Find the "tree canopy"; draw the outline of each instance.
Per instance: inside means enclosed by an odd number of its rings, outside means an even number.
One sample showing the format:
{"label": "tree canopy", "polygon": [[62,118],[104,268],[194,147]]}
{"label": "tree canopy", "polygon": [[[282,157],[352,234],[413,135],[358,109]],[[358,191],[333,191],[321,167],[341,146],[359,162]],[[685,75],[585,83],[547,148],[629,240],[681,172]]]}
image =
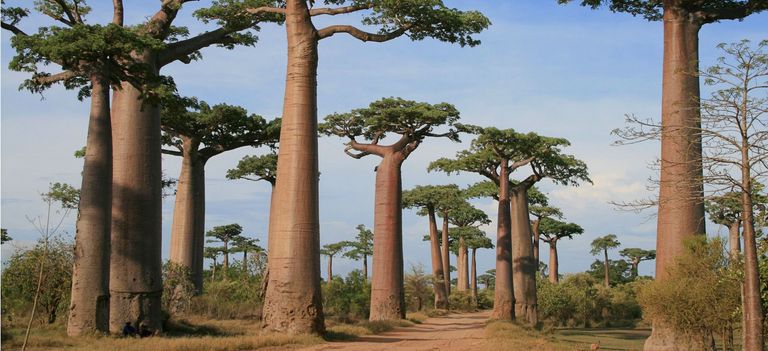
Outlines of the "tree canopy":
{"label": "tree canopy", "polygon": [[343,256],[355,260],[359,260],[365,257],[373,256],[373,232],[365,227],[362,223],[355,228],[359,231],[355,241],[343,241],[347,251],[343,253]]}
{"label": "tree canopy", "polygon": [[[353,158],[360,158],[372,154],[382,157],[386,154],[392,152],[401,152],[405,159],[426,137],[446,137],[454,141],[458,141],[458,131],[451,126],[459,119],[459,113],[452,104],[440,103],[435,105],[396,98],[384,98],[370,104],[367,108],[355,109],[348,113],[335,113],[327,116],[324,122],[319,125],[319,131],[323,134],[349,138],[345,152]],[[399,140],[387,147],[378,143],[390,134],[395,134],[400,136]],[[433,130],[442,125],[449,126],[448,130],[442,133],[437,133]],[[362,138],[370,143],[360,143],[357,138]],[[358,153],[350,151],[355,149]]]}
{"label": "tree canopy", "polygon": [[276,170],[277,168],[277,153],[273,151],[273,152],[258,156],[251,155],[243,157],[238,163],[236,167],[228,170],[226,175],[227,179],[243,179],[253,181],[258,181],[263,180],[268,182],[274,186],[276,182],[277,176]]}
{"label": "tree canopy", "polygon": [[161,121],[164,132],[163,141],[166,145],[172,146],[179,151],[163,150],[165,154],[181,155],[184,150],[184,138],[192,139],[202,146],[201,150],[196,150],[200,156],[206,159],[223,152],[245,146],[255,146],[264,145],[273,146],[278,141],[280,128],[280,118],[269,121],[258,115],[248,113],[244,108],[225,104],[219,104],[211,106],[205,102],[187,98],[183,99],[178,97],[173,99],[172,103],[165,104],[161,116]]}
{"label": "tree canopy", "polygon": [[621,245],[617,238],[616,234],[610,234],[594,239],[591,244],[591,249],[590,254],[596,255],[600,253],[609,249],[618,247]]}
{"label": "tree canopy", "polygon": [[475,134],[476,138],[472,142],[469,149],[457,152],[455,159],[441,158],[429,164],[428,171],[440,170],[449,174],[463,171],[481,174],[498,185],[500,181],[499,176],[502,163],[507,162],[510,172],[524,166],[530,166],[533,174],[526,179],[535,182],[543,178],[549,178],[556,183],[564,185],[578,185],[579,181],[591,182],[588,176],[586,164],[570,155],[563,154],[560,148],[571,145],[566,139],[541,136],[532,132],[525,134],[517,132],[513,129],[500,129],[493,127],[483,127],[459,124],[456,128],[460,131]]}
{"label": "tree canopy", "polygon": [[567,238],[572,239],[574,235],[583,234],[584,231],[582,227],[574,223],[568,223],[550,218],[542,218],[540,224],[539,233],[543,238],[541,239],[547,242],[556,241],[562,238]]}
{"label": "tree canopy", "polygon": [[[641,16],[650,21],[658,21],[662,19],[665,3],[675,7],[683,9],[690,13],[696,14],[700,19],[704,23],[714,22],[722,20],[735,19],[740,19],[752,14],[768,9],[768,2],[759,0],[749,0],[745,1],[731,0],[719,0],[687,1],[679,0],[673,1],[651,0],[577,0],[581,5],[590,7],[594,9],[606,4],[611,11],[628,13],[634,16]],[[561,4],[573,2],[575,0],[556,0]]]}

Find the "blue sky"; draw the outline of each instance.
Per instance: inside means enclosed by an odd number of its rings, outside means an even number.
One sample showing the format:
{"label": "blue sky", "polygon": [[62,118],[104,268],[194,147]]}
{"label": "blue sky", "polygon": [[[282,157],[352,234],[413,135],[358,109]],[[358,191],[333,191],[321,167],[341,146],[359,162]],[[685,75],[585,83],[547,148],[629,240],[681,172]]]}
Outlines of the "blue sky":
{"label": "blue sky", "polygon": [[[655,217],[614,210],[608,202],[648,197],[645,180],[653,175],[646,167],[658,155],[658,143],[614,147],[610,130],[624,126],[625,113],[658,119],[660,111],[662,47],[661,23],[574,5],[558,6],[554,0],[478,1],[446,1],[450,7],[482,10],[494,24],[478,37],[484,43],[471,49],[427,39],[416,43],[404,37],[388,43],[363,43],[339,34],[320,43],[318,86],[319,117],[364,106],[381,97],[395,96],[432,103],[450,102],[462,112],[462,122],[568,138],[573,145],[565,150],[588,163],[594,184],[567,188],[543,180],[539,187],[550,196],[552,204],[562,208],[567,220],[584,226],[585,234],[559,245],[561,272],[585,271],[595,258],[588,254],[591,239],[610,233],[616,234],[624,247],[655,248]],[[71,155],[85,143],[88,103],[76,101],[75,93],[56,86],[41,96],[16,90],[26,75],[6,70],[13,53],[8,32],[2,32],[2,76],[1,167],[2,224],[16,240],[15,245],[24,245],[38,237],[25,217],[44,213],[38,194],[46,190],[50,182],[63,181],[79,187],[82,162]],[[203,61],[168,66],[162,73],[173,76],[181,93],[215,103],[237,104],[268,118],[279,116],[282,106],[286,51],[284,28],[265,24],[258,45],[229,51],[217,48],[203,50]],[[324,137],[320,139],[321,243],[352,239],[357,224],[373,225],[374,168],[379,161],[372,156],[357,161],[343,154],[343,139]],[[269,184],[225,180],[224,175],[243,155],[264,153],[264,149],[240,149],[214,158],[207,164],[207,227],[237,222],[251,235],[266,243]],[[449,176],[425,171],[429,162],[440,157],[451,157],[470,143],[467,135],[460,145],[446,140],[426,140],[403,165],[404,190],[416,185],[456,183],[464,186],[483,179],[470,174]],[[711,65],[719,54],[715,47],[719,43],[750,39],[758,42],[768,34],[768,13],[746,19],[707,25],[701,32],[701,65]],[[429,247],[420,239],[427,230],[427,220],[405,209],[403,226],[405,265],[423,263],[429,271]],[[145,0],[127,3],[126,21],[135,25],[156,11],[158,2]],[[193,34],[213,27],[199,24],[191,15],[194,9],[208,5],[209,0],[186,4],[175,24],[189,26]],[[167,258],[174,197],[163,200],[163,256]],[[93,2],[94,10],[89,22],[105,22],[111,17],[107,2]],[[164,173],[176,178],[181,164],[178,157],[163,156]],[[479,272],[494,268],[493,255],[489,250],[478,253]],[[359,263],[337,258],[334,271],[342,273],[359,267]],[[496,206],[491,200],[473,202],[495,219]],[[20,25],[28,31],[50,22],[34,17]],[[322,19],[322,23],[355,23],[357,16]],[[62,227],[71,236],[74,231],[74,215]],[[708,231],[714,235],[726,233],[722,228],[709,224]],[[641,273],[653,274],[653,264],[641,264]],[[495,237],[494,223],[486,227],[488,236]],[[3,254],[6,258],[14,246],[4,245]],[[542,249],[542,260],[546,261],[549,252]],[[28,3],[9,1],[8,5]]]}

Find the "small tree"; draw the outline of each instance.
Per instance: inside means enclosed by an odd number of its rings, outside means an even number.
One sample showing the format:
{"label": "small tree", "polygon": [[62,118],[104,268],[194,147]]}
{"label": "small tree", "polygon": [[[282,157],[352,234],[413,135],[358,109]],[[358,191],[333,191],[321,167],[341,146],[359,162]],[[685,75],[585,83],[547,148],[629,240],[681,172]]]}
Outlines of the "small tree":
{"label": "small tree", "polygon": [[339,242],[335,243],[327,244],[321,248],[320,253],[328,257],[328,281],[330,284],[333,280],[333,272],[332,268],[333,264],[333,257],[338,254],[342,252],[347,246],[344,242]]}
{"label": "small tree", "polygon": [[[433,277],[434,276],[435,308],[442,309],[448,309],[449,305],[448,296],[449,296],[450,274],[447,269],[448,263],[448,246],[442,246],[446,249],[441,251],[441,242],[445,242],[449,240],[447,230],[443,230],[444,237],[438,233],[436,215],[439,209],[445,211],[445,207],[446,200],[454,199],[461,192],[456,184],[437,186],[432,185],[424,186],[417,186],[410,190],[404,191],[402,196],[404,208],[410,208],[417,207],[421,208],[418,213],[420,215],[427,215],[429,223],[429,233],[424,241],[430,241],[430,248]],[[447,227],[448,223],[447,218],[444,217],[444,226]]]}
{"label": "small tree", "polygon": [[562,218],[562,213],[560,209],[556,207],[550,206],[548,198],[535,187],[532,187],[529,191],[529,213],[536,218],[531,221],[531,228],[533,239],[534,260],[540,263],[540,258],[539,241],[541,240],[540,225],[542,220],[546,218],[558,219]]}
{"label": "small tree", "polygon": [[358,231],[355,241],[345,241],[343,242],[346,247],[346,251],[344,252],[343,256],[353,260],[362,260],[363,266],[363,272],[364,280],[368,282],[368,257],[373,256],[373,232],[365,227],[363,224],[359,224],[356,228]]}
{"label": "small tree", "polygon": [[409,304],[415,302],[415,306],[414,310],[419,311],[423,309],[425,301],[429,300],[430,296],[434,294],[430,286],[430,282],[434,279],[430,276],[425,274],[423,266],[420,264],[418,265],[412,265],[410,274],[406,274],[404,279],[406,300]]}
{"label": "small tree", "polygon": [[3,228],[1,229],[0,230],[0,244],[3,244],[8,241],[11,241],[12,239],[8,233],[7,229]]}
{"label": "small tree", "polygon": [[249,275],[249,270],[248,253],[254,253],[258,254],[264,251],[264,248],[258,245],[259,239],[254,238],[250,238],[242,236],[237,236],[233,238],[233,244],[234,248],[231,252],[242,252],[243,254],[242,262],[244,274]]}
{"label": "small tree", "polygon": [[206,236],[213,238],[208,240],[208,242],[219,242],[223,244],[222,251],[224,258],[223,266],[224,272],[224,277],[226,280],[229,267],[229,253],[232,251],[229,247],[229,242],[240,236],[243,230],[242,226],[238,224],[232,224],[217,226],[207,232]]}
{"label": "small tree", "polygon": [[638,275],[638,267],[639,263],[643,261],[654,260],[656,256],[656,250],[646,250],[638,248],[626,248],[619,251],[620,255],[627,258],[632,266],[631,270],[632,278],[636,278]]}
{"label": "small tree", "polygon": [[[5,264],[2,274],[2,300],[5,314],[15,315],[22,312],[30,312],[38,306],[42,308],[47,323],[54,323],[61,312],[65,312],[68,302],[72,275],[73,253],[73,244],[64,240],[58,236],[53,236],[46,238],[42,238],[31,249],[19,250],[12,254]],[[45,267],[41,274],[40,267]]]}
{"label": "small tree", "polygon": [[223,253],[223,247],[205,247],[204,252],[204,256],[206,259],[210,259],[214,262],[211,267],[211,281],[215,281],[216,277],[216,270],[218,263],[217,261],[219,256]]}
{"label": "small tree", "polygon": [[574,223],[568,223],[546,217],[540,220],[540,235],[542,236],[542,240],[548,243],[550,248],[549,262],[549,281],[554,284],[557,284],[559,280],[559,264],[557,246],[559,240],[565,238],[572,239],[574,235],[583,234],[584,231],[582,227]]}
{"label": "small tree", "polygon": [[469,235],[465,235],[464,240],[467,247],[471,250],[472,254],[471,253],[470,282],[471,296],[475,305],[476,305],[478,300],[477,283],[478,279],[477,274],[477,269],[476,258],[478,249],[490,249],[494,248],[492,240],[485,235],[485,233],[478,229]]}
{"label": "small tree", "polygon": [[622,244],[617,240],[617,236],[613,234],[609,234],[602,237],[598,237],[592,241],[590,253],[593,255],[599,255],[602,251],[604,254],[604,284],[606,288],[610,288],[609,267],[608,253],[608,249],[619,247]]}
{"label": "small tree", "polygon": [[463,204],[455,206],[450,221],[455,227],[449,230],[449,236],[453,238],[454,245],[452,245],[455,253],[457,254],[457,291],[463,291],[470,290],[470,286],[469,277],[470,273],[469,264],[469,249],[467,244],[467,240],[485,235],[476,227],[481,225],[491,223],[488,217],[482,210],[481,211],[464,200]]}

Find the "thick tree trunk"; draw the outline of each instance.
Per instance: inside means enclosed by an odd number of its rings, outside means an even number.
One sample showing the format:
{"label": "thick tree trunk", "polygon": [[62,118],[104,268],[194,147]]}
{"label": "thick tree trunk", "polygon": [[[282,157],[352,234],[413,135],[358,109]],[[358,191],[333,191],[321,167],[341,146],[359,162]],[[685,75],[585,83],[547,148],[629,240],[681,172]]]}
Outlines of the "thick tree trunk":
{"label": "thick tree trunk", "polygon": [[401,194],[402,190],[401,177],[401,166],[403,159],[398,153],[385,155],[377,168],[376,181],[374,225],[374,245],[370,317],[371,321],[382,320],[405,319],[405,299],[403,285],[402,221]]}
{"label": "thick tree trunk", "polygon": [[430,242],[432,265],[432,269],[434,278],[435,308],[438,309],[448,309],[449,305],[447,297],[448,295],[447,291],[445,290],[443,266],[440,249],[440,245],[438,241],[438,233],[434,208],[428,208]]}
{"label": "thick tree trunk", "polygon": [[[665,1],[664,18],[664,47],[662,93],[662,120],[660,185],[658,218],[656,271],[657,279],[665,279],[676,258],[684,252],[684,241],[692,236],[705,233],[701,154],[701,138],[697,131],[701,128],[699,99],[700,95],[699,79],[695,74],[698,70],[698,35],[701,25],[695,16],[677,7],[676,2]],[[683,336],[655,320],[651,337],[646,341],[644,351],[685,350],[711,350],[712,334]]]}
{"label": "thick tree trunk", "polygon": [[[110,272],[110,332],[119,333],[128,320],[136,325],[143,323],[152,330],[162,330],[161,314],[162,271],[161,252],[161,160],[160,119],[158,107],[140,99],[143,93],[127,82],[123,82],[121,88],[115,91],[112,110],[113,150],[112,224]],[[155,64],[148,54],[140,59],[151,65]]]}
{"label": "thick tree trunk", "polygon": [[538,324],[538,317],[536,287],[536,274],[538,270],[538,264],[533,258],[532,235],[529,217],[527,193],[527,186],[521,185],[513,188],[510,195],[511,207],[512,254],[513,262],[513,274],[515,303],[515,313],[518,318],[525,318],[525,321],[532,325]]}
{"label": "thick tree trunk", "polygon": [[471,294],[472,300],[475,305],[477,304],[477,279],[476,260],[476,256],[477,248],[472,248],[471,267],[470,269],[471,271],[470,282]]}
{"label": "thick tree trunk", "polygon": [[329,256],[328,259],[328,263],[327,267],[328,271],[328,281],[329,283],[332,282],[333,278],[333,274],[332,265],[333,256]]}
{"label": "thick tree trunk", "polygon": [[557,239],[554,238],[549,241],[549,281],[554,284],[557,284],[559,281],[559,264],[557,250]]}
{"label": "thick tree trunk", "polygon": [[457,268],[458,272],[457,283],[457,291],[465,291],[469,290],[469,284],[468,253],[468,249],[465,243],[463,238],[460,238],[457,259]]}
{"label": "thick tree trunk", "polygon": [[305,0],[288,0],[286,4],[286,16],[285,23],[288,47],[288,62],[277,171],[277,178],[270,212],[268,278],[263,311],[263,325],[264,329],[294,333],[324,333],[324,325],[320,287],[318,187],[317,120],[317,33],[311,21]]}
{"label": "thick tree trunk", "polygon": [[447,296],[450,296],[451,286],[450,260],[449,249],[449,238],[448,234],[449,232],[449,228],[448,212],[444,212],[443,215],[442,233],[441,242],[441,251],[444,277],[443,282],[444,280],[445,289]]}
{"label": "thick tree trunk", "polygon": [[541,220],[537,219],[531,222],[532,237],[533,247],[533,257],[536,264],[536,268],[538,272],[540,261],[540,237],[539,233],[540,221]]}
{"label": "thick tree trunk", "polygon": [[103,77],[95,75],[91,79],[92,89],[90,114],[78,215],[69,316],[66,333],[71,336],[90,334],[97,332],[109,332],[109,274],[112,176],[112,138],[110,108],[110,89],[108,81]]}
{"label": "thick tree trunk", "polygon": [[604,285],[606,288],[610,288],[609,273],[609,263],[607,249],[608,248],[604,249]]}
{"label": "thick tree trunk", "polygon": [[744,245],[744,274],[742,307],[743,311],[743,349],[750,351],[764,351],[763,317],[756,239],[756,235],[754,226],[751,170],[748,166],[750,164],[749,145],[745,136],[747,128],[746,119],[742,118],[743,139],[742,144],[742,178],[741,182],[742,190],[742,202],[741,217],[743,225]]}
{"label": "thick tree trunk", "polygon": [[499,178],[499,197],[497,227],[496,258],[496,281],[494,295],[494,306],[492,314],[492,318],[502,320],[515,320],[515,297],[513,292],[514,288],[512,277],[511,229],[510,216],[509,180],[509,169],[506,161],[502,163]]}
{"label": "thick tree trunk", "polygon": [[204,173],[205,161],[196,153],[200,145],[199,141],[188,138],[183,138],[183,154],[182,165],[177,188],[171,234],[170,261],[188,268],[197,294],[202,293],[202,281],[205,222],[205,177]]}
{"label": "thick tree trunk", "polygon": [[741,251],[740,232],[741,224],[741,220],[737,220],[729,225],[729,256],[733,259],[737,258]]}

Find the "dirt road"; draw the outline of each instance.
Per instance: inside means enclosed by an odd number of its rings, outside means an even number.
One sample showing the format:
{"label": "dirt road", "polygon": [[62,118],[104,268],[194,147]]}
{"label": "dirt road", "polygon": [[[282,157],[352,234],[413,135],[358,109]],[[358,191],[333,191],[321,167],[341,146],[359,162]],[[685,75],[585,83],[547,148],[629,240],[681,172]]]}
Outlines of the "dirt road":
{"label": "dirt road", "polygon": [[483,349],[485,321],[489,318],[490,311],[472,313],[456,314],[440,317],[429,318],[424,323],[405,328],[397,328],[392,331],[376,335],[362,337],[354,341],[340,342],[331,342],[324,344],[300,350],[310,351],[330,350],[369,351],[425,351],[429,350],[452,351],[478,351]]}

